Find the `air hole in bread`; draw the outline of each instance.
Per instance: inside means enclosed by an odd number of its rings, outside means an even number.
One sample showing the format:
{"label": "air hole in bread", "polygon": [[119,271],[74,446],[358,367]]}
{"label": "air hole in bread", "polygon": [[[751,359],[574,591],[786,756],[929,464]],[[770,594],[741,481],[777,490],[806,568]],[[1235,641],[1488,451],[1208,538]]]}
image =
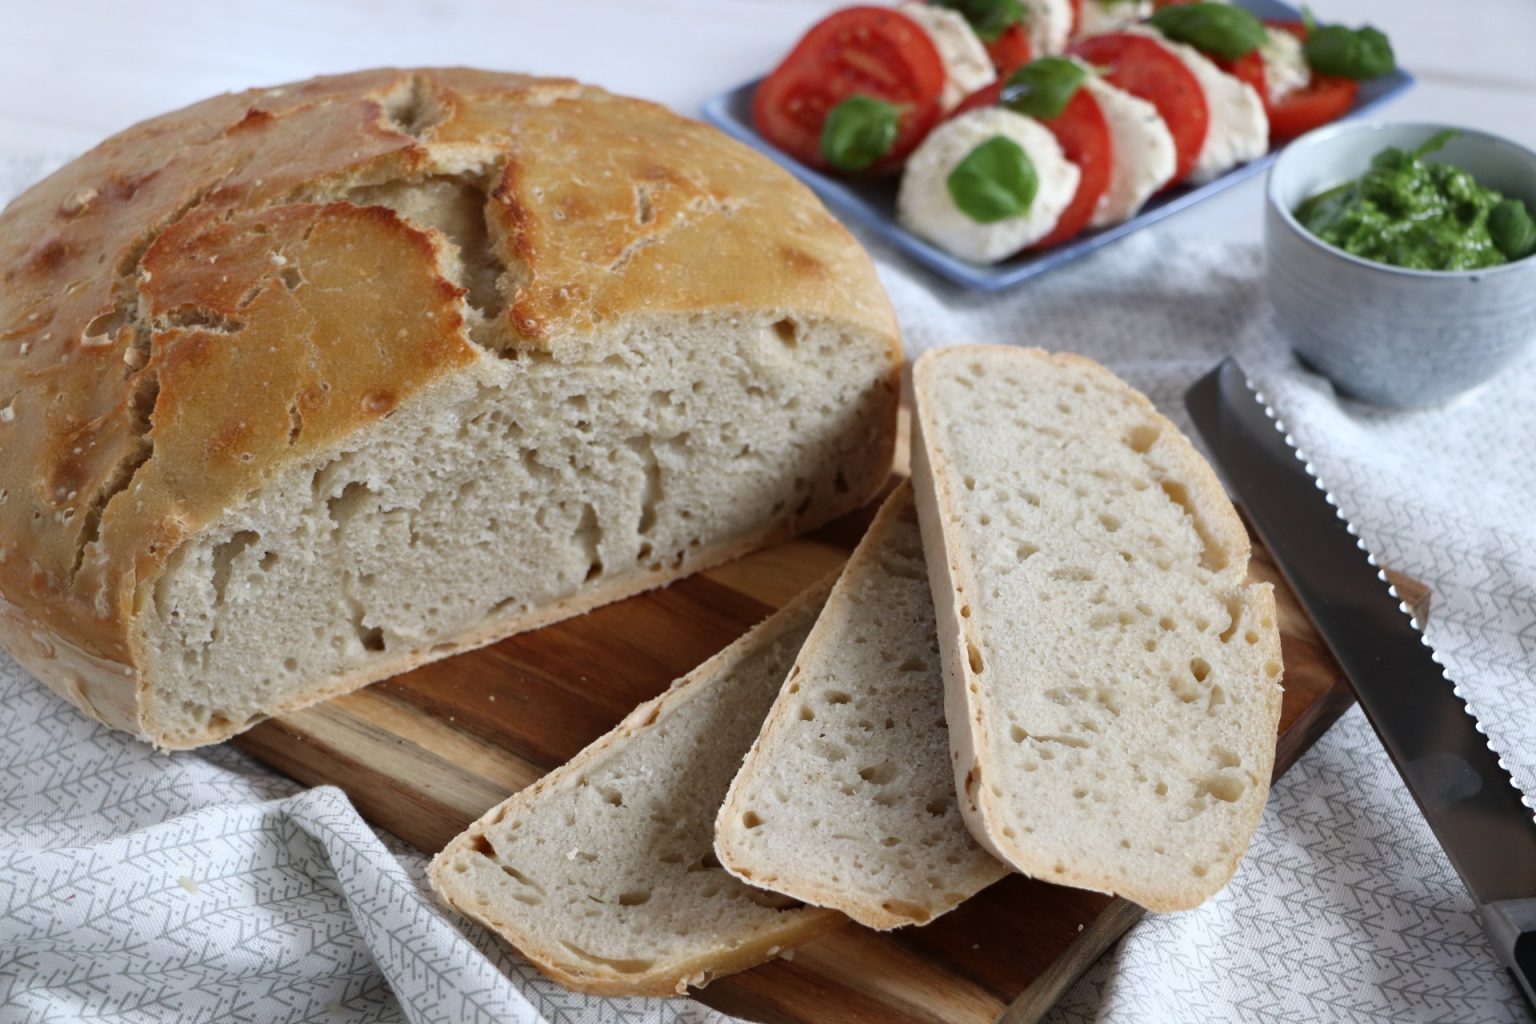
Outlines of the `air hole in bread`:
{"label": "air hole in bread", "polygon": [[638,974],[649,970],[654,964],[653,960],[636,958],[609,958],[592,953],[580,946],[562,940],[561,944],[569,953],[588,964],[606,967],[621,974]]}
{"label": "air hole in bread", "polygon": [[794,321],[787,319],[781,319],[773,323],[772,330],[776,338],[784,345],[790,347],[796,346],[799,341],[799,330],[797,325]]}
{"label": "air hole in bread", "polygon": [[1264,673],[1273,679],[1278,679],[1281,673],[1281,666],[1279,662],[1271,660],[1266,662],[1264,666]]}
{"label": "air hole in bread", "polygon": [[1192,703],[1199,700],[1205,695],[1204,691],[1187,677],[1180,675],[1169,676],[1169,689],[1182,703]]}
{"label": "air hole in bread", "polygon": [[750,830],[760,827],[765,821],[754,811],[748,810],[742,814],[742,823],[744,827]]}
{"label": "air hole in bread", "polygon": [[1211,687],[1207,704],[1207,714],[1211,715],[1215,715],[1215,709],[1226,702],[1226,694],[1224,689],[1218,684]]}
{"label": "air hole in bread", "polygon": [[477,834],[468,839],[468,847],[471,852],[490,859],[496,859],[497,855],[493,845],[483,834]]}
{"label": "air hole in bread", "polygon": [[605,803],[617,807],[622,807],[624,803],[623,797],[621,792],[615,788],[606,786],[601,786],[597,788]]}
{"label": "air hole in bread", "polygon": [[1029,738],[1029,734],[1023,728],[1016,724],[1010,726],[1010,738],[1016,743],[1025,743]]}
{"label": "air hole in bread", "polygon": [[1201,779],[1196,789],[1196,795],[1208,794],[1217,800],[1229,803],[1239,801],[1246,790],[1248,783],[1238,774],[1230,769],[1208,774]]}
{"label": "air hole in bread", "polygon": [[1177,506],[1190,521],[1200,541],[1202,548],[1200,562],[1201,567],[1212,572],[1219,572],[1225,569],[1229,562],[1229,553],[1222,547],[1218,546],[1189,494],[1188,488],[1181,482],[1166,478],[1159,482],[1167,499]]}
{"label": "air hole in bread", "polygon": [[804,721],[813,721],[816,717],[812,708],[808,705],[802,704],[799,709],[799,718]]}
{"label": "air hole in bread", "polygon": [[1016,550],[1016,555],[1019,561],[1023,562],[1039,552],[1039,546],[1026,542],[1020,544]]}
{"label": "air hole in bread", "polygon": [[1167,783],[1159,781],[1154,787],[1154,792],[1157,797],[1166,797],[1168,790]]}
{"label": "air hole in bread", "polygon": [[[1237,596],[1231,596],[1226,599],[1226,611],[1229,618],[1228,625],[1218,638],[1223,643],[1228,643],[1237,632],[1242,616],[1243,603]],[[1253,635],[1250,631],[1249,635]]]}
{"label": "air hole in bread", "polygon": [[1099,515],[1098,520],[1102,527],[1109,532],[1116,532],[1120,529],[1122,524],[1119,518],[1110,514],[1105,513]]}
{"label": "air hole in bread", "polygon": [[652,894],[651,890],[635,890],[621,893],[618,901],[620,906],[638,906],[646,904],[651,898]]}
{"label": "air hole in bread", "polygon": [[850,703],[851,699],[851,695],[844,691],[830,690],[825,695],[825,699],[827,703],[835,705],[841,705]]}
{"label": "air hole in bread", "polygon": [[1068,566],[1052,570],[1050,575],[1051,579],[1058,581],[1087,582],[1092,580],[1096,577],[1091,569],[1080,566]]}
{"label": "air hole in bread", "polygon": [[847,758],[847,751],[843,746],[819,736],[813,743],[812,747],[815,752],[826,760],[833,762],[839,762]]}
{"label": "air hole in bread", "polygon": [[[544,896],[544,891],[542,887],[532,881],[520,871],[512,866],[503,864],[501,868],[502,872],[520,885],[531,890],[540,897]],[[534,905],[543,901],[530,897],[523,900]]]}
{"label": "air hole in bread", "polygon": [[212,584],[217,602],[222,604],[225,600],[228,583],[231,576],[233,565],[237,558],[253,544],[260,540],[260,535],[252,531],[239,531],[214,549],[212,557],[213,569]]}
{"label": "air hole in bread", "polygon": [[1197,682],[1204,682],[1209,676],[1211,669],[1210,665],[1204,658],[1196,657],[1190,661],[1190,673]]}
{"label": "air hole in bread", "polygon": [[1149,452],[1159,438],[1161,431],[1157,426],[1150,424],[1141,424],[1132,428],[1125,436],[1125,442],[1132,451],[1142,454]]}
{"label": "air hole in bread", "polygon": [[716,870],[722,867],[712,848],[706,850],[688,866],[687,871],[692,872]]}
{"label": "air hole in bread", "polygon": [[[921,658],[914,656],[910,656],[898,667],[898,671],[905,672],[922,672],[927,670],[927,663]],[[890,728],[894,723],[891,719],[887,719],[888,725],[885,727]]]}
{"label": "air hole in bread", "polygon": [[896,768],[887,762],[862,768],[857,772],[862,780],[873,785],[885,785],[893,781],[896,775]]}
{"label": "air hole in bread", "polygon": [[982,674],[984,670],[984,662],[980,650],[973,642],[967,641],[966,646],[969,666],[972,673],[978,675]]}
{"label": "air hole in bread", "polygon": [[962,618],[970,618],[972,613],[970,605],[967,604],[962,606],[960,610],[960,614]]}

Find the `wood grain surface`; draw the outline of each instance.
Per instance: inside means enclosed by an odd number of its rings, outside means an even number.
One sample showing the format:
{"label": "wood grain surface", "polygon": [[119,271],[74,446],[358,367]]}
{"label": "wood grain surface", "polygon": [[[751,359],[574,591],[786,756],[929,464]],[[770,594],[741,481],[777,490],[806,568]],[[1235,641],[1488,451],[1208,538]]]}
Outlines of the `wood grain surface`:
{"label": "wood grain surface", "polygon": [[[310,709],[261,724],[234,741],[259,759],[305,783],[339,785],[366,818],[429,853],[437,850],[481,813],[565,761],[617,723],[634,705],[656,694],[847,558],[873,513],[873,505],[813,534],[592,613],[431,665]],[[722,1011],[773,1024],[824,1022],[883,1024],[1023,1024],[1038,1019],[1066,987],[1139,919],[1143,911],[1125,901],[1013,875],[928,926],[881,934],[849,924],[799,948],[793,957],[715,981],[697,997]],[[1285,696],[1275,772],[1282,773],[1352,702],[1348,688],[1267,554],[1256,542],[1251,575],[1275,582],[1285,668]],[[1409,602],[1422,610],[1427,594],[1415,583],[1399,581]]]}

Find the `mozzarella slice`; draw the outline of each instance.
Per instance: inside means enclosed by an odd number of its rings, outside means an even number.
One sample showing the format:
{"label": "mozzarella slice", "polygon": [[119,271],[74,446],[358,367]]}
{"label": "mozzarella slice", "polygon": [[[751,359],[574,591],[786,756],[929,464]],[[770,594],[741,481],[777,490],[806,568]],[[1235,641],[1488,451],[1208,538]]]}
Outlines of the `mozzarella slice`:
{"label": "mozzarella slice", "polygon": [[1075,34],[1078,38],[1120,31],[1126,27],[1150,17],[1154,10],[1153,0],[1082,0],[1079,21]]}
{"label": "mozzarella slice", "polygon": [[1152,27],[1138,25],[1125,30],[1153,38],[1180,59],[1196,77],[1207,102],[1209,117],[1206,137],[1194,167],[1186,179],[1190,184],[1203,184],[1241,163],[1252,160],[1264,154],[1268,146],[1268,122],[1262,100],[1251,86],[1222,71],[1194,47],[1168,39]]}
{"label": "mozzarella slice", "polygon": [[1267,92],[1271,103],[1277,102],[1289,94],[1305,88],[1310,82],[1311,72],[1305,57],[1302,41],[1288,32],[1270,29],[1267,33],[1267,41],[1260,46],[1260,54],[1264,64]]}
{"label": "mozzarella slice", "polygon": [[898,10],[921,26],[933,42],[944,64],[945,82],[940,98],[941,108],[947,113],[957,107],[962,100],[973,92],[995,81],[997,75],[984,45],[963,16],[955,11],[921,2],[910,2],[901,5]]}
{"label": "mozzarella slice", "polygon": [[1176,150],[1170,131],[1152,104],[1113,86],[1093,74],[1084,83],[1103,113],[1110,131],[1112,154],[1110,181],[1090,221],[1090,227],[1101,227],[1119,223],[1135,215],[1148,198],[1171,179],[1176,166]]}
{"label": "mozzarella slice", "polygon": [[1064,50],[1068,41],[1073,20],[1071,0],[1023,0],[1026,16],[1025,26],[1030,36],[1032,58],[1058,54]]}
{"label": "mozzarella slice", "polygon": [[[1080,175],[1077,167],[1066,159],[1053,134],[1037,121],[998,106],[974,110],[944,123],[933,130],[909,158],[897,197],[897,217],[905,227],[956,256],[978,263],[991,263],[1003,259],[1048,235],[1075,194]],[[1026,214],[984,225],[972,219],[955,204],[948,190],[947,177],[977,146],[1001,135],[1023,148],[1036,169],[1038,191]]]}

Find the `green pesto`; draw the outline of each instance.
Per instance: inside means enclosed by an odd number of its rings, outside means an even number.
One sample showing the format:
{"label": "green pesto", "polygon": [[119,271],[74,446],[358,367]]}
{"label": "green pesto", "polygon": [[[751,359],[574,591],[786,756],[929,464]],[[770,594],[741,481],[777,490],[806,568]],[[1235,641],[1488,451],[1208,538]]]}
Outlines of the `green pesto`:
{"label": "green pesto", "polygon": [[[1306,199],[1294,212],[1299,222],[1320,239],[1362,258],[1406,268],[1433,270],[1464,270],[1497,266],[1529,254],[1525,245],[1511,242],[1514,233],[1502,224],[1507,219],[1530,221],[1523,204],[1505,199],[1499,192],[1480,186],[1468,172],[1451,164],[1427,162],[1422,158],[1440,148],[1452,133],[1441,133],[1411,152],[1396,148],[1385,149],[1373,158],[1370,169],[1361,177]],[[1503,203],[1505,208],[1495,220],[1496,231],[1490,232],[1490,214]]]}

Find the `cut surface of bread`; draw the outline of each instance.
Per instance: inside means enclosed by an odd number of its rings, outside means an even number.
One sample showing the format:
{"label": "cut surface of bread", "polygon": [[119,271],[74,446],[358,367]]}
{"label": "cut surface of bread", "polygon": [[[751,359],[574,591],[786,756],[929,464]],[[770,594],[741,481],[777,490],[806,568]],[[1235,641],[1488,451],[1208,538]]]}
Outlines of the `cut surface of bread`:
{"label": "cut surface of bread", "polygon": [[1006,874],[1008,869],[978,845],[967,830],[957,807],[943,702],[943,684],[928,577],[910,484],[904,482],[887,500],[845,568],[731,788],[717,819],[715,849],[722,864],[741,879],[816,905],[838,909],[865,926],[882,929],[929,922]]}
{"label": "cut surface of bread", "polygon": [[1281,699],[1282,658],[1270,585],[1246,583],[1249,537],[1214,473],[1185,438],[1146,398],[1086,358],[1001,346],[964,346],[926,354],[915,366],[914,481],[944,660],[947,717],[962,811],[974,835],[1000,858],[1031,877],[1122,895],[1155,911],[1193,907],[1221,888],[1234,872],[1262,815],[1272,770]]}
{"label": "cut surface of bread", "polygon": [[639,706],[616,727],[563,766],[496,807],[447,845],[430,865],[430,883],[447,904],[498,933],[549,975],[572,989],[610,995],[673,995],[772,958],[844,918],[738,881],[716,862],[713,847],[715,814],[831,587],[831,579],[818,584],[654,699]]}
{"label": "cut surface of bread", "polygon": [[458,69],[382,69],[221,96],[127,129],[25,192],[0,220],[0,641],[25,667],[91,715],[170,748],[214,742],[262,718],[666,582],[829,520],[872,497],[889,473],[901,357],[892,312],[865,253],[807,190],[761,155],[669,110],[570,81]]}

